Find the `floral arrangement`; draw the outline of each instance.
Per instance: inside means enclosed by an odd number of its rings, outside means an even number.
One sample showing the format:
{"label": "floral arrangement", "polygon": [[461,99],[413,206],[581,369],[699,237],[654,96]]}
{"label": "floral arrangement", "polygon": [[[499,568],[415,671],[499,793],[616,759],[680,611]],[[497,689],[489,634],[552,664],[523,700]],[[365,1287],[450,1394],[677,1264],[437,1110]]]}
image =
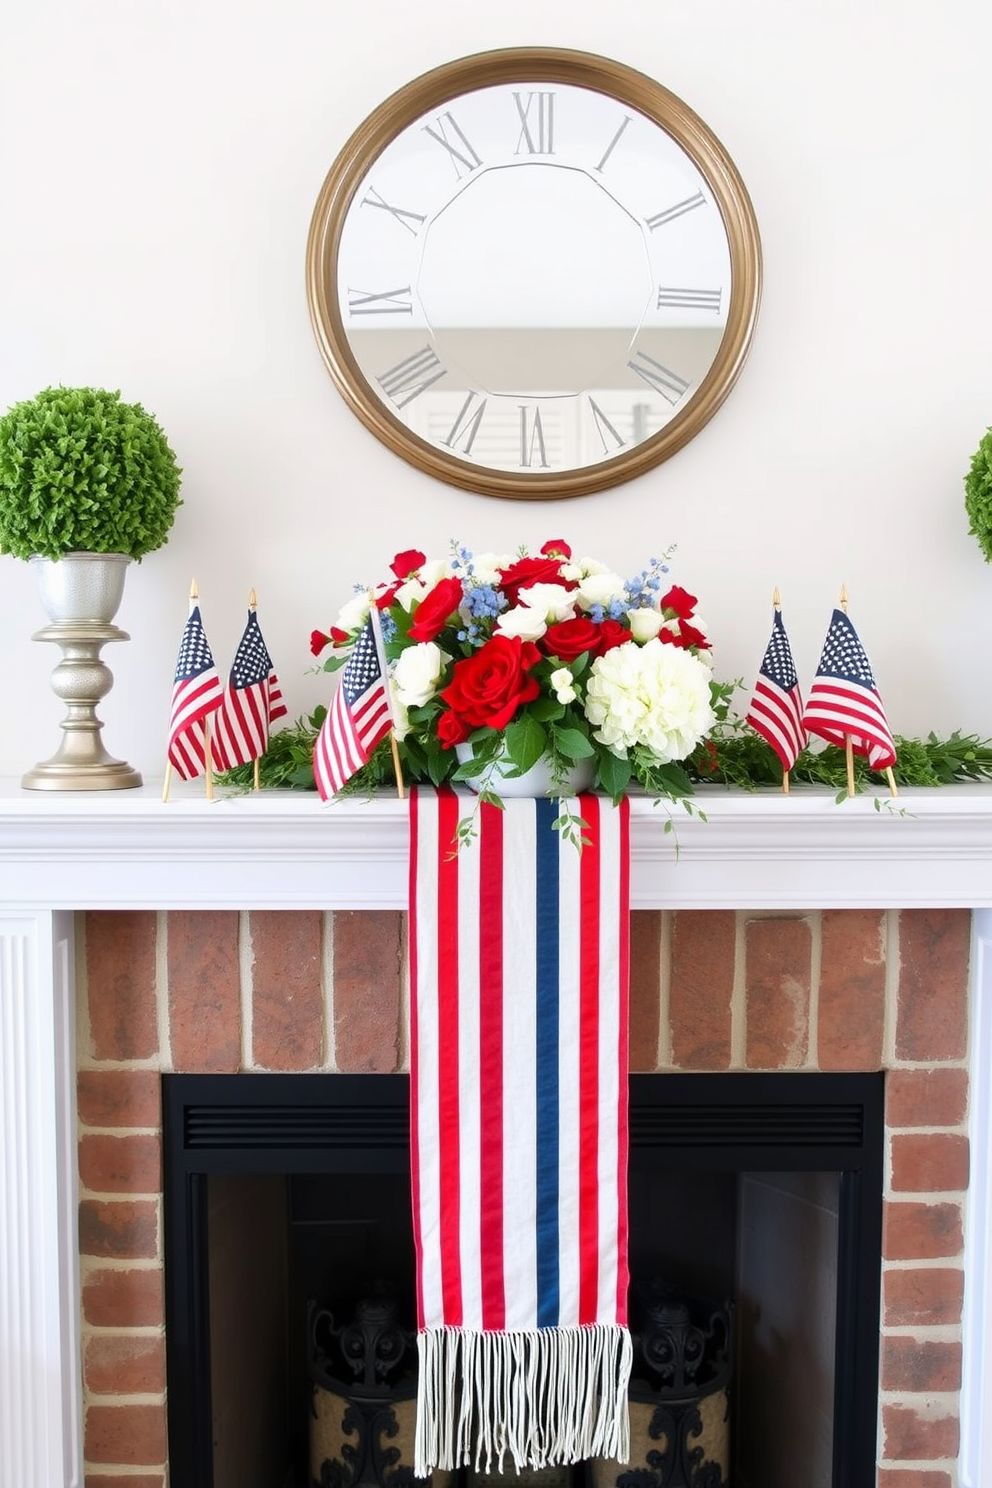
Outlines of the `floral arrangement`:
{"label": "floral arrangement", "polygon": [[[313,631],[310,648],[329,672],[343,665],[375,607],[391,682],[395,737],[406,778],[435,783],[468,781],[483,797],[499,801],[499,787],[545,761],[550,773],[549,795],[576,790],[574,771],[585,767],[588,787],[619,798],[631,785],[673,800],[691,795],[692,781],[684,766],[694,754],[707,759],[707,736],[726,711],[732,687],[713,681],[709,640],[693,594],[667,582],[669,552],[629,580],[595,558],[574,558],[567,542],[550,541],[536,554],[474,554],[454,542],[447,558],[430,559],[415,549],[396,555],[389,580],[371,589],[358,588],[327,632]],[[389,745],[381,745],[353,783],[360,789],[383,781]]]}

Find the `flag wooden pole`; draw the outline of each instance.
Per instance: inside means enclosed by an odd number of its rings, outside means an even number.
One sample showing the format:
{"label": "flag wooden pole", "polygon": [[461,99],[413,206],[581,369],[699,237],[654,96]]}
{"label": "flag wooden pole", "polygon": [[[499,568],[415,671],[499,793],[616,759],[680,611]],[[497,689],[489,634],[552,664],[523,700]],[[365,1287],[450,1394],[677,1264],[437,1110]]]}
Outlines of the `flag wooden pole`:
{"label": "flag wooden pole", "polygon": [[[776,614],[781,613],[781,595],[778,586],[775,586],[773,593],[773,608]],[[788,768],[783,766],[782,781],[782,790],[784,794],[788,794],[790,789],[790,776]]]}
{"label": "flag wooden pole", "polygon": [[[370,609],[370,617],[375,638],[384,680],[391,723],[395,716],[392,682],[386,661],[379,614],[373,590],[369,589],[367,593]],[[406,794],[403,773],[394,728],[391,726],[389,735],[398,799],[405,800]]]}
{"label": "flag wooden pole", "polygon": [[214,775],[212,755],[210,715],[207,715],[204,719],[205,776],[205,795],[207,800],[214,800]]}
{"label": "flag wooden pole", "polygon": [[[849,734],[845,734],[845,752],[847,783],[847,792],[848,798],[852,798],[856,793],[854,768],[853,737]],[[846,615],[848,611],[848,593],[846,583],[841,583],[839,602],[840,607]]]}
{"label": "flag wooden pole", "polygon": [[[257,793],[260,789],[260,760],[258,755],[253,760],[253,791]],[[252,587],[249,594],[248,605],[249,612],[255,612],[257,609],[257,597],[256,590]],[[266,727],[266,739],[269,731]]]}

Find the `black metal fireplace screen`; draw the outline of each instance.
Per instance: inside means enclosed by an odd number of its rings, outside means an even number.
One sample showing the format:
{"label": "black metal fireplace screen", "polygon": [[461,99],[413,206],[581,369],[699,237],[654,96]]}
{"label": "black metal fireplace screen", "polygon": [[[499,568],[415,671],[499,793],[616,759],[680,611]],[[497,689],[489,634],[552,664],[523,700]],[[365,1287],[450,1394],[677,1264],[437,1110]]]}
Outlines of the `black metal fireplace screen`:
{"label": "black metal fireplace screen", "polygon": [[[631,1394],[633,1456],[630,1465],[587,1464],[567,1479],[576,1488],[754,1488],[761,1460],[761,1488],[777,1488],[755,1434],[787,1440],[790,1391],[777,1400],[774,1371],[759,1410],[753,1409],[754,1379],[749,1379],[747,1317],[762,1305],[730,1301],[741,1271],[741,1185],[783,1176],[802,1193],[816,1174],[829,1178],[836,1223],[835,1276],[831,1284],[833,1376],[828,1389],[830,1488],[872,1488],[875,1483],[884,1111],[882,1075],[727,1073],[631,1076],[630,1153],[631,1316],[637,1351]],[[211,1336],[211,1290],[224,1291],[227,1265],[211,1259],[211,1221],[218,1183],[267,1182],[268,1206],[276,1193],[288,1258],[283,1279],[285,1359],[276,1370],[285,1424],[284,1463],[268,1488],[321,1484],[322,1461],[311,1462],[315,1397],[329,1359],[314,1363],[314,1319],[347,1319],[384,1285],[401,1328],[412,1328],[413,1247],[409,1208],[408,1079],[404,1076],[164,1075],[165,1241],[170,1476],[188,1488],[232,1488],[229,1472],[218,1466],[218,1341]],[[376,1467],[357,1465],[355,1436],[339,1465],[331,1460],[323,1488],[353,1488],[372,1479],[387,1488],[404,1488],[389,1446]],[[257,1287],[248,1284],[249,1295],[226,1305],[238,1337],[222,1368],[234,1376],[255,1369]],[[700,1401],[732,1440],[716,1462],[701,1445]],[[237,1250],[263,1252],[262,1229],[248,1208]],[[408,1366],[399,1411],[408,1424],[412,1407]],[[709,1360],[685,1358],[709,1329]]]}

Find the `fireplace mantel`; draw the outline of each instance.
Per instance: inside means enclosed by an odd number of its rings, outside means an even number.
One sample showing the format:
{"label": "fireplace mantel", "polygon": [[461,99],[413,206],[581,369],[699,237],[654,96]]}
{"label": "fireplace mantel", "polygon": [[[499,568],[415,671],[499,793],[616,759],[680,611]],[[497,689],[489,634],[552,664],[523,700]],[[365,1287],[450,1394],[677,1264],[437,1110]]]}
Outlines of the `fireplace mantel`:
{"label": "fireplace mantel", "polygon": [[[19,1488],[83,1488],[76,1172],[73,911],[85,909],[403,909],[408,894],[408,804],[391,797],[323,804],[310,793],[267,792],[204,799],[202,783],[175,786],[163,805],[160,785],[124,792],[33,793],[0,779],[0,1216],[0,1357],[18,1360],[17,1370],[0,1371],[0,1454]],[[988,1113],[986,1093],[992,1084],[992,785],[904,791],[893,804],[884,793],[837,803],[829,792],[806,789],[746,793],[704,787],[694,799],[706,821],[675,811],[667,833],[668,813],[645,798],[632,799],[632,900],[635,908],[809,910],[821,908],[970,908],[974,910],[971,1077],[976,1091],[972,1127],[974,1173],[969,1218],[960,1483],[967,1488],[992,1481],[992,1371],[986,1369],[984,1342],[992,1325],[992,1201],[986,1181]]]}
{"label": "fireplace mantel", "polygon": [[[204,797],[203,782],[175,785],[164,805],[160,787],[93,793],[28,792],[14,780],[0,780],[0,909],[209,908],[377,909],[405,907],[408,869],[408,803],[387,795],[371,800],[346,799],[325,805],[309,792],[276,791]],[[904,790],[894,802],[883,792],[837,802],[831,792],[811,788],[748,793],[704,786],[692,800],[706,820],[636,797],[632,798],[632,904],[637,908],[992,907],[992,784]]]}

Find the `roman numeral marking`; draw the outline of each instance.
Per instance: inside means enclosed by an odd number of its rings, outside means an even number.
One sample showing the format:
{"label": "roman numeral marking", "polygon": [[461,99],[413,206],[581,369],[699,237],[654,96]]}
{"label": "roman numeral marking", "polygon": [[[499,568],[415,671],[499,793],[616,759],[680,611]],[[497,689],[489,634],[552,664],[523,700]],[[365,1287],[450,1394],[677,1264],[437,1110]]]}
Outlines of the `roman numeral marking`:
{"label": "roman numeral marking", "polygon": [[470,390],[447,436],[442,442],[446,447],[454,449],[461,440],[461,451],[469,456],[487,406],[487,399],[483,398],[478,408],[469,417],[469,412],[472,402],[478,395]]}
{"label": "roman numeral marking", "polygon": [[622,448],[625,442],[623,438],[611,422],[599,407],[591,396],[588,397],[589,404],[602,445],[604,455],[609,454],[609,449],[606,434],[611,435],[617,449]]}
{"label": "roman numeral marking", "polygon": [[407,286],[384,292],[367,292],[348,288],[348,307],[350,315],[391,314],[413,314],[411,286]]}
{"label": "roman numeral marking", "polygon": [[[550,155],[554,153],[554,108],[555,96],[553,92],[531,92],[526,95],[526,105],[520,92],[513,93],[522,128],[515,148],[515,154],[519,155],[524,144],[529,154]],[[531,110],[536,100],[535,117],[531,119]],[[537,133],[532,133],[532,127]]]}
{"label": "roman numeral marking", "polygon": [[520,421],[520,467],[525,468],[533,467],[535,448],[540,456],[539,463],[542,468],[549,468],[540,410],[534,409],[533,424],[528,436],[528,409],[526,405],[519,405]]}
{"label": "roman numeral marking", "polygon": [[403,408],[446,374],[446,370],[431,347],[426,345],[418,351],[398,363],[377,379],[384,392],[398,408]]}
{"label": "roman numeral marking", "polygon": [[605,152],[595,168],[596,171],[602,171],[605,165],[625,130],[631,121],[631,116],[625,115],[623,121],[610,142]]}
{"label": "roman numeral marking", "polygon": [[689,382],[641,350],[634,354],[648,366],[640,365],[634,360],[628,361],[627,366],[637,374],[646,383],[665,398],[668,403],[673,406],[679,401],[689,387]]}
{"label": "roman numeral marking", "polygon": [[694,195],[654,215],[645,219],[646,225],[652,231],[675,220],[679,217],[706,204],[706,199],[701,191],[697,191]]}
{"label": "roman numeral marking", "polygon": [[[402,227],[415,236],[426,219],[425,215],[401,208],[387,202],[374,188],[370,188],[367,196],[362,199],[361,205],[367,205],[388,211]],[[410,224],[416,223],[417,227]]]}
{"label": "roman numeral marking", "polygon": [[[430,125],[423,125],[424,132],[447,151],[452,162],[458,179],[462,178],[462,166],[468,174],[481,165],[482,161],[457,123],[449,109],[436,119],[437,130]],[[463,153],[448,137],[445,122],[461,143],[467,153]]]}
{"label": "roman numeral marking", "polygon": [[657,308],[680,308],[706,310],[719,314],[721,306],[722,289],[711,290],[659,287],[657,302]]}

